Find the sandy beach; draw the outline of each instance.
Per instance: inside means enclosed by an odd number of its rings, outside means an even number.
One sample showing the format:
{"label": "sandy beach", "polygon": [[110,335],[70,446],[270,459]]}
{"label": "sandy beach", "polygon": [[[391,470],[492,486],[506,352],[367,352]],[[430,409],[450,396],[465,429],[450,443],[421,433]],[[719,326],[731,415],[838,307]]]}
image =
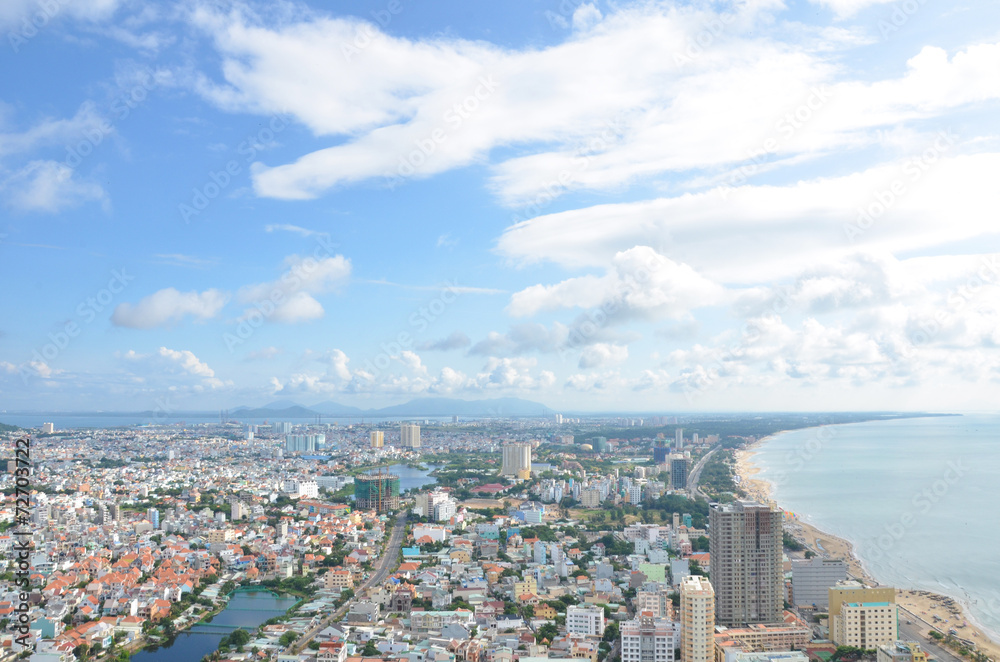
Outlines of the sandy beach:
{"label": "sandy beach", "polygon": [[[979,650],[994,660],[1000,660],[1000,646],[985,633],[968,614],[967,606],[958,600],[932,592],[899,588],[896,595],[897,602],[901,610],[900,618],[910,621],[919,628],[925,638],[933,627],[944,633],[954,628],[958,633],[957,637],[975,642]],[[879,586],[879,582],[868,574],[855,554],[850,542],[822,531],[797,518],[785,521],[786,531],[820,556],[830,558],[841,558],[847,560],[851,576],[870,586]],[[770,483],[754,477],[761,470],[752,463],[756,448],[768,439],[764,438],[754,444],[736,452],[736,472],[740,477],[740,485],[751,499],[779,507],[772,497]]]}

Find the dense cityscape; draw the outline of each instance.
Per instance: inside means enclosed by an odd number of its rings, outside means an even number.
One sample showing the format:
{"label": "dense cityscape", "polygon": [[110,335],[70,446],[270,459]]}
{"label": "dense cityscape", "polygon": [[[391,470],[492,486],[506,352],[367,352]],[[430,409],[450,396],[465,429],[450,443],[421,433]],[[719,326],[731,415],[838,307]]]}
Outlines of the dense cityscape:
{"label": "dense cityscape", "polygon": [[[815,416],[571,418],[557,414],[548,418],[354,423],[180,423],[64,431],[47,422],[39,431],[4,427],[4,448],[30,438],[29,507],[15,508],[17,486],[26,484],[9,458],[1,511],[3,658],[37,661],[163,659],[161,653],[217,660],[459,662],[566,662],[835,662],[877,658],[878,662],[916,662],[989,657],[966,635],[929,618],[916,624],[893,588],[879,585],[828,549],[755,487],[739,457],[764,434],[817,424]],[[234,609],[251,612],[257,622],[223,626],[219,617]],[[286,597],[280,607],[254,607],[255,596]],[[843,415],[828,422],[863,420],[867,417]]]}

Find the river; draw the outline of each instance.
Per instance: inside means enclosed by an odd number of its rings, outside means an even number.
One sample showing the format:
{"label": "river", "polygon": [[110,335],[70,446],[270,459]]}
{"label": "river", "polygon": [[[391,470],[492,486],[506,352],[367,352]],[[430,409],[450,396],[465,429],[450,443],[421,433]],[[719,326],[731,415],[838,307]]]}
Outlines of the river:
{"label": "river", "polygon": [[215,616],[211,623],[195,626],[179,634],[170,645],[161,647],[154,651],[141,651],[132,656],[132,662],[196,662],[216,650],[223,637],[240,626],[252,634],[257,627],[272,617],[284,614],[298,600],[293,597],[282,597],[263,589],[258,590],[240,590],[233,593],[228,605],[224,611]]}

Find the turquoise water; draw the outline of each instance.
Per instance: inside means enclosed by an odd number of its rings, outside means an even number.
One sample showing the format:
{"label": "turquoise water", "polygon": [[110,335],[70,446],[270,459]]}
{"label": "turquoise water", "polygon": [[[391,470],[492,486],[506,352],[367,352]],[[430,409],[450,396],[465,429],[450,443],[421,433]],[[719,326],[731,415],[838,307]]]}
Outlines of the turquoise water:
{"label": "turquoise water", "polygon": [[851,541],[866,570],[883,584],[939,592],[967,603],[975,619],[994,634],[1000,632],[1000,442],[1000,415],[968,415],[951,417],[932,417],[829,426],[778,433],[761,446],[752,460],[762,471],[757,477],[771,482],[776,502],[816,527]]}
{"label": "turquoise water", "polygon": [[215,617],[210,624],[195,626],[178,635],[171,645],[159,648],[154,651],[142,651],[132,656],[132,662],[196,662],[217,649],[219,643],[225,635],[239,627],[253,634],[258,626],[270,618],[284,614],[298,599],[278,596],[266,590],[254,591],[246,591],[240,590],[233,594],[226,609]]}

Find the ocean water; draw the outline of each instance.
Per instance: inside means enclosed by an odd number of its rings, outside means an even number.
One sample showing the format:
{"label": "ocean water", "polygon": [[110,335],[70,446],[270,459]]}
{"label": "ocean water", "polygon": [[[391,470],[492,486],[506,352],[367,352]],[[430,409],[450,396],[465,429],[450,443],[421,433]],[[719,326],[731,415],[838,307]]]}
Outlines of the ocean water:
{"label": "ocean water", "polygon": [[761,471],[756,477],[771,482],[776,503],[814,526],[848,540],[870,574],[885,585],[944,593],[966,604],[975,621],[995,638],[1000,631],[1000,415],[965,415],[894,420],[829,426],[778,433],[759,447],[752,461]]}

